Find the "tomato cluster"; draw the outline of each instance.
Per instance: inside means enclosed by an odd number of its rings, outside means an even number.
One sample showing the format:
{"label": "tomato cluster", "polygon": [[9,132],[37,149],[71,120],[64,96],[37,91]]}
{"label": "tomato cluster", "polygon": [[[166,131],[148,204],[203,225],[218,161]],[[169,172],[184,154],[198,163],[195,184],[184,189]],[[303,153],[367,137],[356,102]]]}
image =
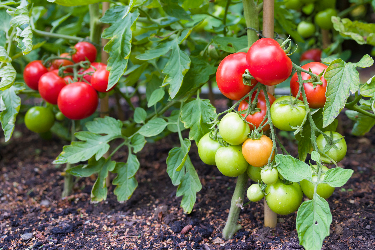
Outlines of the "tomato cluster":
{"label": "tomato cluster", "polygon": [[[87,42],[80,42],[75,45],[72,53],[62,53],[57,59],[53,59],[48,68],[39,60],[31,62],[26,66],[23,74],[25,83],[32,89],[39,91],[40,96],[47,102],[53,105],[58,105],[58,109],[62,112],[57,116],[61,121],[65,117],[74,120],[78,120],[86,118],[92,115],[95,111],[98,105],[98,96],[97,92],[108,92],[107,88],[109,79],[109,71],[106,70],[106,65],[101,63],[94,62],[96,58],[97,52],[95,46]],[[51,109],[40,107],[34,107],[28,111],[25,121],[27,127],[34,132],[41,133],[49,130],[53,124],[54,117]],[[34,124],[43,123],[44,121],[45,125],[35,127]],[[89,68],[82,66],[85,61],[89,64]],[[78,73],[74,72],[73,68],[77,69]],[[59,68],[64,67],[63,73]],[[79,69],[80,65],[84,68]]]}

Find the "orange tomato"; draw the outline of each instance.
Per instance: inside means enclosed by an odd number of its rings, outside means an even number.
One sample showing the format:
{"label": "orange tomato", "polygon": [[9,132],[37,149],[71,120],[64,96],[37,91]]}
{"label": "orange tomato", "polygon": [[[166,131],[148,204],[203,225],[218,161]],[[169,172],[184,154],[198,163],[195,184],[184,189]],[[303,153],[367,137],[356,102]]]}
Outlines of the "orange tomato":
{"label": "orange tomato", "polygon": [[[242,148],[242,153],[247,162],[251,165],[255,167],[261,167],[267,164],[270,156],[272,152],[273,143],[271,139],[268,137],[262,134],[261,138],[256,140],[252,139],[248,139],[243,143]],[[274,158],[274,154],[272,154],[272,159]]]}

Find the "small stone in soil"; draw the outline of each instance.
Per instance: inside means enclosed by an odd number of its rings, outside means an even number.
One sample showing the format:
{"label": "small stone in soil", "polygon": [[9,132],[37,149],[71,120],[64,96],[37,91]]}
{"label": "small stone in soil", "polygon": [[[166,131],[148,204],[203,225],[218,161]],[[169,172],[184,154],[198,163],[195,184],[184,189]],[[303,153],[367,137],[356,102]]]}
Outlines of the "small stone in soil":
{"label": "small stone in soil", "polygon": [[21,234],[21,239],[24,240],[28,240],[32,238],[33,236],[33,234],[31,233],[26,233],[22,235]]}
{"label": "small stone in soil", "polygon": [[40,203],[41,206],[48,207],[50,206],[50,201],[48,200],[42,200]]}

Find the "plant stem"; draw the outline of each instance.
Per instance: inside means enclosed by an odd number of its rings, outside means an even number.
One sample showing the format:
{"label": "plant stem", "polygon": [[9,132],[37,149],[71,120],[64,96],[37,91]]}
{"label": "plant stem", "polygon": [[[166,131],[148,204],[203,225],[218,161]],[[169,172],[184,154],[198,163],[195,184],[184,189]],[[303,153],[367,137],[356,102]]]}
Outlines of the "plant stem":
{"label": "plant stem", "polygon": [[241,229],[241,225],[238,224],[238,220],[241,209],[240,208],[239,203],[242,205],[244,195],[248,178],[247,173],[245,172],[238,177],[234,193],[232,197],[230,210],[229,213],[226,225],[225,226],[222,233],[223,238],[227,240],[233,237],[233,236],[237,231]]}
{"label": "plant stem", "polygon": [[96,44],[98,44],[100,43],[101,33],[101,24],[99,20],[101,16],[100,15],[100,8],[99,3],[94,3],[96,4],[91,4],[89,5],[90,21],[90,40]]}
{"label": "plant stem", "polygon": [[[254,28],[255,30],[259,30],[259,21],[257,7],[256,3],[252,0],[243,0],[244,15],[247,27],[248,28]],[[247,32],[248,43],[248,47],[250,47],[257,39],[258,41],[258,36],[256,31],[248,29]]]}
{"label": "plant stem", "polygon": [[[62,194],[62,198],[68,197],[71,193],[73,188],[74,183],[73,180],[73,175],[67,173],[66,171],[71,168],[71,164],[67,162],[65,170],[64,183],[64,188]],[[70,120],[72,121],[71,132],[71,141],[72,143],[75,139],[74,132],[75,134],[75,122],[74,120]]]}
{"label": "plant stem", "polygon": [[228,11],[229,7],[231,3],[231,0],[227,0],[227,2],[224,15],[223,24],[224,28],[223,29],[223,35],[226,36],[227,30],[226,24]]}
{"label": "plant stem", "polygon": [[36,29],[32,28],[33,33],[38,35],[47,37],[56,38],[60,39],[73,40],[78,42],[83,40],[85,40],[79,37],[65,35],[53,33],[41,31]]}
{"label": "plant stem", "polygon": [[304,69],[296,64],[292,62],[293,68],[297,70],[298,71],[300,71],[310,75],[313,82],[318,82],[320,81],[319,76],[309,71]]}
{"label": "plant stem", "polygon": [[116,93],[117,93],[123,97],[131,108],[134,110],[135,110],[135,106],[133,105],[130,99],[126,94],[121,92],[120,89],[116,88],[115,89]]}

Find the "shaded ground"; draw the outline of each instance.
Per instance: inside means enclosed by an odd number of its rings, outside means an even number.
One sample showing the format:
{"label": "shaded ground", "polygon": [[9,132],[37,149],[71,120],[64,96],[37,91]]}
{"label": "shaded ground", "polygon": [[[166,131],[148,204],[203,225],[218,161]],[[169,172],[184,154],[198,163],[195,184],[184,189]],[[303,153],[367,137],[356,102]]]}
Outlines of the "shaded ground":
{"label": "shaded ground", "polygon": [[[154,144],[147,145],[139,155],[141,167],[136,176],[139,183],[138,189],[127,203],[121,204],[117,202],[111,186],[107,201],[96,204],[90,204],[90,192],[95,179],[85,178],[77,181],[73,195],[64,200],[60,199],[63,180],[61,174],[64,166],[57,166],[50,164],[61,150],[64,142],[56,138],[50,141],[43,140],[37,135],[26,130],[22,124],[15,129],[24,135],[20,138],[13,138],[10,144],[0,144],[0,232],[0,249],[186,249],[301,249],[295,228],[295,214],[288,216],[281,216],[276,229],[263,228],[263,202],[253,203],[245,207],[241,213],[240,222],[243,227],[230,241],[221,240],[221,233],[229,210],[231,197],[235,184],[235,178],[223,177],[215,167],[204,165],[199,159],[195,144],[192,148],[191,159],[198,172],[203,188],[197,197],[197,202],[192,213],[186,216],[179,206],[181,198],[175,198],[176,188],[171,183],[166,171],[165,162],[168,152],[179,141],[174,136],[170,136]],[[375,140],[374,131],[364,139],[350,136],[350,121],[344,119],[345,134],[348,146],[348,155],[339,165],[345,168],[350,168],[355,171],[354,175],[342,189],[337,189],[329,200],[333,216],[330,235],[325,241],[323,249],[375,249]],[[126,161],[126,150],[116,155],[116,161]],[[296,152],[296,146],[282,138],[288,150]]]}

